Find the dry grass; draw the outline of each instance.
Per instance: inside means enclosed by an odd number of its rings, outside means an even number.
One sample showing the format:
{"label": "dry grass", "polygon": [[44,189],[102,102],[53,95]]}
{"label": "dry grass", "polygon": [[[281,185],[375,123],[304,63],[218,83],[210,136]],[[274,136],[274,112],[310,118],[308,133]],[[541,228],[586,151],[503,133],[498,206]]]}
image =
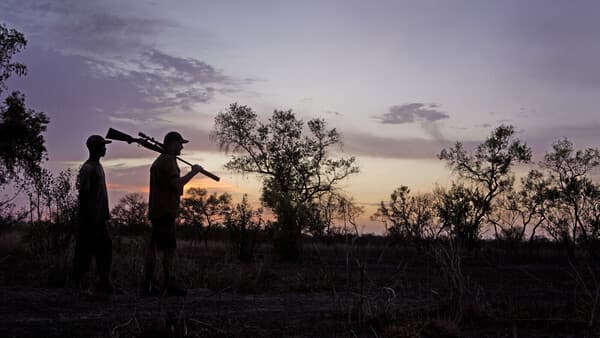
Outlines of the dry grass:
{"label": "dry grass", "polygon": [[[563,258],[563,252],[550,246],[528,251],[526,246],[517,253],[510,253],[490,244],[475,256],[467,256],[462,249],[449,243],[433,245],[421,251],[409,246],[388,246],[383,243],[335,243],[307,242],[304,248],[304,261],[298,264],[281,264],[271,254],[272,248],[266,242],[257,249],[256,260],[249,263],[239,263],[227,242],[212,241],[195,243],[179,241],[175,267],[182,282],[191,289],[208,289],[208,294],[221,300],[221,295],[251,295],[257,299],[281,299],[292,302],[314,295],[327,295],[331,308],[326,323],[338,328],[341,336],[439,336],[518,335],[542,336],[549,332],[557,336],[574,332],[585,333],[597,328],[597,314],[600,297],[599,268],[595,262],[573,265]],[[72,254],[72,245],[57,253],[33,254],[22,233],[10,232],[0,237],[0,267],[4,272],[0,281],[4,286],[39,287],[64,287],[68,279]],[[141,279],[147,241],[141,237],[122,237],[113,239],[113,279],[120,286],[135,293]],[[195,317],[199,323],[191,324],[204,332],[213,324],[212,334],[217,335],[225,328]],[[252,330],[263,333],[272,329],[236,326],[234,319],[228,332],[232,334]],[[278,313],[281,318],[281,325],[285,325],[286,313]],[[126,329],[115,326],[115,334]],[[304,325],[324,325],[316,322]]]}

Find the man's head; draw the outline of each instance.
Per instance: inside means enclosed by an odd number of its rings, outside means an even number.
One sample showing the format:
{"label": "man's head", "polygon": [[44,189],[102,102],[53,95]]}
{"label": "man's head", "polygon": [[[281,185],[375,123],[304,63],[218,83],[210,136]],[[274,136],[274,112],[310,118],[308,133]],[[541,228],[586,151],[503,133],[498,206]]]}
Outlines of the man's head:
{"label": "man's head", "polygon": [[105,140],[102,136],[98,135],[92,135],[87,139],[86,143],[90,156],[91,157],[95,157],[99,158],[104,156],[106,153],[106,144],[113,142],[109,140]]}
{"label": "man's head", "polygon": [[175,131],[171,131],[166,134],[163,142],[166,152],[173,155],[180,155],[180,153],[183,148],[183,144],[190,142],[184,139],[181,134]]}

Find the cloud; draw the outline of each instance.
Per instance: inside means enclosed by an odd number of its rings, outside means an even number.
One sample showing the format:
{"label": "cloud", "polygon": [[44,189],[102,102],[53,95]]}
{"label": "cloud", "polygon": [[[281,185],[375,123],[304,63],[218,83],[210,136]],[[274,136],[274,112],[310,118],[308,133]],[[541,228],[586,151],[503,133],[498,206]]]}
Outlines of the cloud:
{"label": "cloud", "polygon": [[[445,140],[432,140],[416,138],[410,138],[400,139],[388,137],[384,137],[362,132],[345,132],[343,136],[343,150],[345,154],[360,156],[369,156],[385,158],[410,159],[422,159],[435,158],[445,148],[453,146],[456,141],[461,142],[467,150],[474,150],[484,139],[467,141],[461,139]],[[558,140],[566,137],[574,143],[576,149],[583,149],[589,147],[598,147],[597,136],[600,124],[596,123],[582,125],[573,125],[549,127],[539,127],[534,129],[520,130],[518,137],[532,148],[535,159],[540,160],[546,152],[551,150],[552,144]],[[468,128],[462,127],[449,127],[465,130]]]}
{"label": "cloud", "polygon": [[398,124],[419,123],[422,128],[436,141],[440,142],[445,141],[445,139],[440,130],[437,121],[449,118],[448,114],[437,109],[440,106],[436,104],[414,103],[407,104],[391,106],[388,113],[383,114],[379,116],[372,117],[383,124]]}
{"label": "cloud", "polygon": [[[110,126],[119,129],[131,129],[161,136],[168,130],[179,129],[180,117],[184,115],[187,125],[183,128],[191,134],[205,136],[206,132],[197,129],[207,128],[207,114],[201,111],[220,94],[242,91],[253,79],[238,79],[228,75],[222,70],[198,58],[167,52],[157,45],[158,37],[180,28],[177,22],[170,22],[145,11],[144,5],[137,6],[134,12],[127,2],[112,3],[67,0],[51,1],[8,0],[0,2],[0,10],[9,26],[24,32],[29,42],[29,47],[15,58],[28,66],[28,77],[13,78],[9,84],[10,90],[21,90],[26,94],[29,107],[46,112],[51,120],[46,136],[47,146],[51,160],[70,160],[84,158],[87,154],[82,142],[91,134],[103,134]],[[202,143],[198,148],[207,149],[212,145]]]}
{"label": "cloud", "polygon": [[[151,109],[158,113],[171,108],[177,108],[183,110],[192,110],[195,104],[210,102],[217,93],[238,88],[239,81],[234,81],[219,70],[203,61],[192,58],[170,55],[160,51],[153,49],[143,53],[137,58],[128,62],[122,63],[113,60],[101,61],[86,59],[87,63],[93,72],[95,77],[111,79],[123,83],[128,83],[136,90],[136,94],[144,104],[139,108]],[[126,112],[132,115],[136,115],[133,106]]]}
{"label": "cloud", "polygon": [[160,50],[157,46],[158,36],[166,34],[174,29],[181,29],[177,23],[165,20],[151,13],[142,5],[132,10],[126,2],[115,4],[69,0],[49,1],[8,0],[0,5],[0,12],[9,13],[8,20],[19,29],[23,30],[38,51],[56,58],[63,56],[81,68],[86,68],[84,74],[101,82],[118,83],[118,87],[128,87],[129,104],[117,109],[117,118],[138,117],[141,110],[143,115],[155,117],[165,111],[174,109],[193,111],[196,105],[208,103],[219,93],[229,93],[241,91],[244,86],[255,81],[251,79],[234,79],[215,67],[200,59],[180,56]]}
{"label": "cloud", "polygon": [[438,106],[437,104],[411,103],[407,104],[401,105],[396,105],[389,108],[389,112],[378,116],[372,117],[383,124],[401,124],[419,122],[433,122],[444,119],[449,118],[447,113],[437,110]]}
{"label": "cloud", "polygon": [[532,147],[533,152],[535,159],[541,159],[545,153],[551,150],[554,143],[563,138],[567,138],[573,142],[575,149],[582,149],[590,147],[598,148],[598,131],[600,128],[600,123],[590,123],[583,125],[577,125],[573,124],[569,125],[544,127],[540,127],[533,129],[524,130],[520,137]]}
{"label": "cloud", "polygon": [[[378,136],[366,133],[351,132],[343,134],[344,152],[353,155],[378,157],[387,158],[412,159],[418,159],[435,158],[443,148],[451,146],[454,142],[418,138],[398,139],[394,138]],[[470,142],[463,142],[467,146],[473,145]]]}
{"label": "cloud", "polygon": [[58,0],[54,1],[14,0],[5,0],[0,6],[0,10],[7,15],[6,20],[16,25],[30,37],[49,48],[55,48],[69,53],[82,54],[89,56],[124,55],[151,46],[156,35],[168,28],[178,27],[176,23],[167,21],[157,17],[151,17],[138,8],[134,11],[123,3],[117,4],[112,4],[96,1]]}

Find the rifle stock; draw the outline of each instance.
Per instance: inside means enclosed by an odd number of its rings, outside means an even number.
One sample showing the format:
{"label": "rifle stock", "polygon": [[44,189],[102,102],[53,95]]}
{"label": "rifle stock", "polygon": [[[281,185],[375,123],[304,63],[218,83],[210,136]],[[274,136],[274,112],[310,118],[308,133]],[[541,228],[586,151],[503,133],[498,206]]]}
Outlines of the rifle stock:
{"label": "rifle stock", "polygon": [[[123,141],[129,143],[136,143],[146,148],[157,152],[161,154],[165,152],[163,145],[153,139],[154,143],[148,141],[149,137],[141,133],[139,134],[144,136],[144,138],[135,138],[127,134],[112,128],[109,128],[105,138],[118,141]],[[216,181],[220,181],[220,177],[203,169],[199,172]],[[178,160],[192,167],[191,163],[186,161],[181,158],[176,156],[177,160]]]}

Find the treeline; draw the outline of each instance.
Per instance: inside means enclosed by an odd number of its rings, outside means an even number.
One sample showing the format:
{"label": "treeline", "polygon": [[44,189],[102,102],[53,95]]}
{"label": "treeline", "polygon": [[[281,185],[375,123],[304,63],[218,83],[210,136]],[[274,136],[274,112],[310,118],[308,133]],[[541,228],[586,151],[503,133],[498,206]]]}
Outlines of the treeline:
{"label": "treeline", "polygon": [[[394,239],[411,241],[416,243],[426,240],[455,239],[470,249],[475,249],[482,238],[483,229],[491,230],[494,239],[511,242],[542,240],[552,240],[562,244],[571,255],[576,247],[582,247],[592,255],[597,255],[600,231],[600,185],[592,180],[594,170],[600,165],[600,151],[594,148],[576,149],[568,139],[560,139],[553,144],[551,150],[537,163],[531,163],[531,150],[527,145],[514,138],[514,128],[510,126],[500,126],[481,144],[473,151],[466,151],[460,143],[456,143],[452,148],[443,150],[439,156],[457,176],[457,180],[451,183],[450,187],[440,187],[429,193],[412,194],[407,186],[402,186],[392,193],[389,201],[381,203],[373,218],[380,220],[386,225],[387,234]],[[517,181],[512,169],[516,163],[526,163],[529,170]]]}
{"label": "treeline", "polygon": [[[600,185],[592,180],[594,169],[600,165],[600,152],[592,148],[577,150],[568,139],[558,140],[539,163],[531,163],[531,150],[526,144],[515,138],[513,126],[498,126],[488,138],[472,151],[467,151],[460,142],[438,154],[440,159],[445,161],[458,178],[446,187],[439,187],[429,193],[413,193],[406,185],[393,190],[388,201],[382,201],[371,218],[381,222],[385,228],[385,235],[391,242],[420,246],[433,241],[454,240],[469,250],[477,249],[486,229],[493,239],[508,242],[554,241],[563,245],[571,255],[577,247],[583,248],[593,255],[597,254],[600,232]],[[238,234],[252,233],[251,238],[262,229],[275,239],[278,221],[277,214],[265,221],[262,208],[252,209],[245,198],[240,204],[234,205],[230,195],[212,193],[200,188],[191,188],[182,200],[180,224],[198,230],[198,238],[208,238],[209,232],[218,233],[220,229],[238,230]],[[301,226],[300,234],[314,238],[332,238],[338,236],[359,237],[361,225],[357,220],[365,211],[352,200],[337,191],[314,199],[304,211],[310,215]],[[132,194],[124,197],[113,210],[113,220],[122,227],[147,227],[146,211],[147,205],[140,194]],[[517,180],[514,173],[516,163],[523,163],[521,177]]]}

